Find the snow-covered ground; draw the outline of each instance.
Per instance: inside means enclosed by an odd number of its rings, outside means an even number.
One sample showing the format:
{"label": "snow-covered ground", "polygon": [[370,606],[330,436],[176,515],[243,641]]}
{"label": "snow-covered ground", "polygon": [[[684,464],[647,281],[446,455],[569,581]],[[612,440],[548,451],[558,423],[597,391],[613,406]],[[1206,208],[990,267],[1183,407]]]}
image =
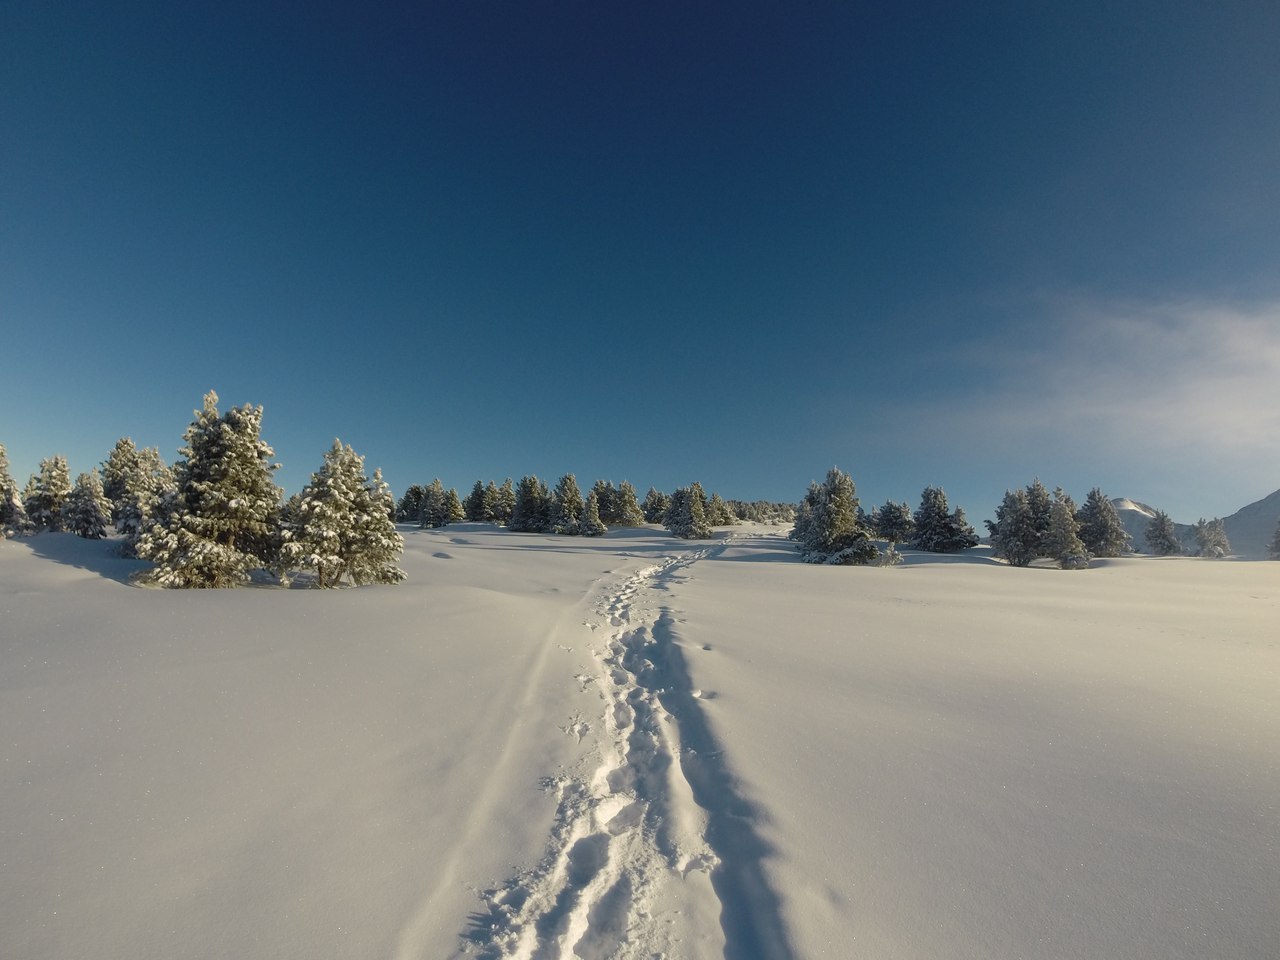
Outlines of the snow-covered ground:
{"label": "snow-covered ground", "polygon": [[652,530],[619,531],[599,540],[518,534],[467,524],[406,534],[405,585],[348,590],[161,591],[127,585],[136,562],[113,558],[110,545],[56,534],[0,543],[0,956],[7,958],[606,958],[715,958],[1274,957],[1280,946],[1280,564],[1145,558],[1104,562],[1085,572],[1006,568],[983,557],[914,557],[895,570],[803,566],[777,528],[737,528],[713,542],[681,543]]}

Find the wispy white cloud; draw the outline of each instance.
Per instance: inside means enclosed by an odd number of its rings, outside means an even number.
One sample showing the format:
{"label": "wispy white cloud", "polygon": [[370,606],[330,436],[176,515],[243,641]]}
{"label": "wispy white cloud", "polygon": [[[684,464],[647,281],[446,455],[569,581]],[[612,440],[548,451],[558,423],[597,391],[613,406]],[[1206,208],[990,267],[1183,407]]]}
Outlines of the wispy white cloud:
{"label": "wispy white cloud", "polygon": [[941,438],[958,454],[964,449],[1007,463],[1049,460],[1041,470],[1067,464],[1106,465],[1110,474],[1187,501],[1215,490],[1230,503],[1233,496],[1262,495],[1280,486],[1280,302],[1245,307],[1198,303],[1143,305],[1072,302],[1036,311],[1037,321],[1024,324],[1016,337],[982,345],[971,362],[973,381],[966,395],[932,399],[905,411],[912,420],[906,430],[937,444]]}

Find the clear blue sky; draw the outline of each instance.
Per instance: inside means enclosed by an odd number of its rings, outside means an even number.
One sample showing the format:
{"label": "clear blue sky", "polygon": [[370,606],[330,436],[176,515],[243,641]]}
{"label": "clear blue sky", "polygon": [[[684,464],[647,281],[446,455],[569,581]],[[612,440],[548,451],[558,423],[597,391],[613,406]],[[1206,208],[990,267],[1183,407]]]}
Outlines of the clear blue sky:
{"label": "clear blue sky", "polygon": [[44,455],[65,453],[75,474],[101,461],[122,434],[172,457],[203,393],[216,388],[224,404],[261,403],[285,488],[299,489],[336,435],[381,467],[395,490],[437,476],[465,492],[475,478],[573,473],[669,488],[696,479],[728,496],[793,500],[833,462],[852,472],[864,500],[909,499],[936,483],[980,521],[1006,489],[1039,477],[1082,498],[1092,485],[1163,506],[1180,519],[1228,513],[1280,485],[1280,3],[887,3],[78,3],[13,1],[0,7],[0,431],[20,485]]}

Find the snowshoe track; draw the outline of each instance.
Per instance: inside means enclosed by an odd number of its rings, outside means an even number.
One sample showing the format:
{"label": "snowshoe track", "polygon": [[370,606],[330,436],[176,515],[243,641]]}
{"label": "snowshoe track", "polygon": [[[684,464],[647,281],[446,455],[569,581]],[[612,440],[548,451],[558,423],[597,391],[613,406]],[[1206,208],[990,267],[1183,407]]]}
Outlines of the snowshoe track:
{"label": "snowshoe track", "polygon": [[[739,955],[714,940],[716,919],[725,914],[710,876],[722,862],[707,840],[708,818],[684,773],[680,725],[662,704],[671,676],[671,651],[659,653],[661,624],[671,622],[666,608],[641,595],[666,588],[683,569],[726,548],[724,543],[662,560],[616,583],[594,607],[599,623],[591,623],[596,674],[576,676],[582,691],[594,686],[602,701],[599,717],[573,717],[567,729],[599,728],[602,732],[596,765],[543,783],[557,792],[557,805],[545,858],[531,872],[485,894],[485,909],[473,916],[471,929],[464,936],[466,954],[490,960],[607,960],[633,958]],[[711,929],[701,931],[714,942],[681,945],[671,919],[693,899],[702,903]]]}

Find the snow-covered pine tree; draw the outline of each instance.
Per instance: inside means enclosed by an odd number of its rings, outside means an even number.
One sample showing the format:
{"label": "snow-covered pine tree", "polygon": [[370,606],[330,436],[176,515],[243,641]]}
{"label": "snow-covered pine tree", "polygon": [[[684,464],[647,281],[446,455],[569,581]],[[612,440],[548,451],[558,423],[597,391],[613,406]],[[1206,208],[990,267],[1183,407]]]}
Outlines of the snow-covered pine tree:
{"label": "snow-covered pine tree", "polygon": [[486,515],[485,502],[485,489],[481,480],[476,480],[472,489],[463,502],[465,520],[472,522],[482,522],[492,518]]}
{"label": "snow-covered pine tree", "polygon": [[1193,531],[1199,549],[1198,556],[1207,558],[1222,559],[1230,554],[1231,548],[1221,519],[1216,518],[1210,522],[1201,517],[1194,526]]}
{"label": "snow-covered pine tree", "polygon": [[549,529],[550,513],[549,494],[545,485],[535,475],[525,475],[521,480],[515,491],[515,499],[508,527],[511,531],[524,532],[545,532]]}
{"label": "snow-covered pine tree", "polygon": [[29,524],[22,498],[10,471],[7,453],[4,446],[0,443],[0,539],[21,534],[28,530]]}
{"label": "snow-covered pine tree", "polygon": [[274,464],[272,448],[261,439],[262,406],[243,405],[219,415],[216,392],[210,391],[184,435],[183,459],[175,466],[176,493],[171,502],[167,524],[154,523],[138,540],[137,555],[153,562],[154,568],[142,577],[145,581],[169,587],[196,588],[234,587],[246,581],[250,570],[268,565],[278,536],[281,490],[271,479],[279,464]]}
{"label": "snow-covered pine tree", "polygon": [[493,518],[495,523],[509,525],[512,519],[516,497],[512,479],[508,477],[497,491]]}
{"label": "snow-covered pine tree", "polygon": [[713,492],[710,498],[707,509],[707,520],[713,526],[734,525],[738,523],[738,519],[729,508],[727,503],[723,500],[717,492]]}
{"label": "snow-covered pine tree", "polygon": [[[552,532],[565,535],[577,535],[583,514],[584,502],[574,474],[570,473],[560,477],[552,496],[550,520],[550,528]],[[597,494],[597,513],[599,513],[599,498]],[[593,486],[592,493],[597,493],[597,488]]]}
{"label": "snow-covered pine tree", "polygon": [[802,545],[808,541],[814,520],[813,504],[817,502],[821,496],[817,481],[812,481],[805,495],[795,509],[793,527],[787,537]]}
{"label": "snow-covered pine tree", "polygon": [[440,528],[446,526],[451,520],[450,506],[448,502],[447,494],[439,478],[434,478],[432,483],[424,488],[420,504],[418,521],[421,528]]}
{"label": "snow-covered pine tree", "polygon": [[[1037,535],[1042,541],[1047,535],[1049,530],[1052,500],[1049,493],[1040,479],[1036,477],[1026,489],[1029,508]],[[1037,544],[1036,551],[1037,555],[1044,556],[1045,552],[1041,546]]]}
{"label": "snow-covered pine tree", "polygon": [[1088,567],[1090,559],[1089,553],[1078,535],[1079,524],[1075,517],[1076,512],[1072,500],[1059,490],[1055,494],[1050,510],[1050,525],[1042,547],[1044,554],[1057,561],[1061,569],[1083,569]]}
{"label": "snow-covered pine tree", "polygon": [[1152,553],[1158,556],[1169,556],[1183,553],[1183,546],[1177,537],[1175,526],[1169,515],[1162,510],[1156,510],[1155,514],[1149,522],[1144,534],[1145,541]]}
{"label": "snow-covered pine tree", "polygon": [[664,516],[664,525],[674,536],[684,539],[709,539],[713,534],[707,521],[704,504],[705,496],[700,484],[696,482],[689,487],[678,488],[671,496],[668,508]]}
{"label": "snow-covered pine tree", "polygon": [[874,524],[873,530],[876,536],[888,542],[891,550],[896,550],[896,544],[910,541],[915,529],[915,522],[909,503],[890,500],[873,512]]}
{"label": "snow-covered pine tree", "polygon": [[79,475],[63,507],[63,517],[65,526],[68,531],[87,539],[103,539],[106,535],[106,528],[111,522],[112,504],[103,491],[103,486],[96,469]]}
{"label": "snow-covered pine tree", "polygon": [[485,484],[482,500],[482,514],[484,522],[498,522],[500,507],[500,491],[494,481],[490,480]]}
{"label": "snow-covered pine tree", "polygon": [[122,489],[118,499],[113,504],[113,513],[116,530],[122,535],[121,554],[127,557],[135,556],[138,542],[142,534],[156,523],[167,524],[172,506],[178,496],[174,471],[163,461],[156,446],[133,451],[128,463],[132,472],[121,474]]}
{"label": "snow-covered pine tree", "polygon": [[583,536],[593,537],[602,535],[607,532],[607,527],[600,517],[599,500],[597,491],[593,488],[589,493],[586,499],[579,527],[579,533]]}
{"label": "snow-covered pine tree", "polygon": [[426,488],[419,484],[412,484],[407,488],[395,507],[395,518],[397,522],[408,523],[420,523],[422,508],[422,501],[425,494]]}
{"label": "snow-covered pine tree", "polygon": [[39,531],[63,532],[66,528],[62,515],[63,506],[72,489],[67,460],[61,455],[40,460],[39,472],[35,479],[33,494],[24,504],[30,523]]}
{"label": "snow-covered pine tree", "polygon": [[135,482],[142,470],[138,449],[130,437],[123,437],[118,440],[102,466],[101,481],[105,495],[112,504],[112,523],[119,522],[127,491],[131,481]]}
{"label": "snow-covered pine tree", "polygon": [[665,515],[670,503],[670,497],[650,486],[641,506],[643,516],[646,523],[663,523]]}
{"label": "snow-covered pine tree", "polygon": [[995,522],[987,521],[992,547],[996,556],[1003,557],[1011,566],[1027,566],[1038,554],[1040,547],[1040,538],[1031,509],[1027,489],[1006,491],[1002,502],[996,509]]}
{"label": "snow-covered pine tree", "polygon": [[451,523],[458,522],[463,522],[466,518],[464,506],[456,488],[451,488],[445,492],[445,503],[446,513]]}
{"label": "snow-covered pine tree", "polygon": [[611,481],[600,479],[595,482],[591,488],[597,495],[602,522],[610,526],[617,525],[617,500],[618,492]]}
{"label": "snow-covered pine tree", "polygon": [[642,525],[646,522],[634,486],[626,480],[620,482],[615,500],[615,509],[610,527],[637,527]]}
{"label": "snow-covered pine tree", "polygon": [[1084,504],[1077,513],[1079,524],[1079,537],[1090,554],[1096,557],[1111,558],[1120,556],[1131,549],[1130,538],[1123,526],[1113,504],[1098,487],[1094,487],[1089,493]]}
{"label": "snow-covered pine tree", "polygon": [[290,570],[314,569],[318,588],[336,587],[347,577],[354,585],[401,582],[406,576],[398,566],[404,543],[391,518],[393,499],[378,470],[370,480],[365,474],[363,458],[336,439],[306,488],[290,502],[278,563],[282,581],[288,582]]}
{"label": "snow-covered pine tree", "polygon": [[914,530],[910,541],[913,547],[930,552],[947,553],[960,551],[976,544],[978,539],[965,517],[963,510],[957,507],[952,513],[945,492],[940,488],[931,486],[922,491],[921,504],[913,516]]}
{"label": "snow-covered pine tree", "polygon": [[799,541],[801,553],[806,562],[832,564],[868,564],[877,558],[878,550],[871,541],[871,531],[859,521],[859,505],[855,487],[851,477],[834,466],[829,470],[824,483],[811,485],[805,499],[807,515]]}

